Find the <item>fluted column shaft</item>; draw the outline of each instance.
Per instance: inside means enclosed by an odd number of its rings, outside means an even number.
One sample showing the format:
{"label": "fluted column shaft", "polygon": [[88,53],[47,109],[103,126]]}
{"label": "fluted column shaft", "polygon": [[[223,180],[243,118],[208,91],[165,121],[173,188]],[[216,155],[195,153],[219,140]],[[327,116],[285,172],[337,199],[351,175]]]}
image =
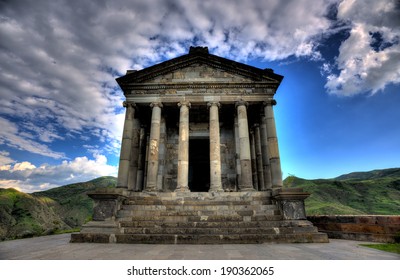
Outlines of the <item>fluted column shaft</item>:
{"label": "fluted column shaft", "polygon": [[178,169],[177,186],[176,191],[186,192],[190,191],[188,184],[189,160],[189,113],[190,103],[185,101],[177,104],[180,106],[179,135],[178,160]]}
{"label": "fluted column shaft", "polygon": [[262,123],[260,127],[261,138],[262,158],[263,162],[264,180],[265,189],[269,191],[272,187],[271,174],[270,162],[269,158],[268,145],[268,140],[266,124],[266,118],[262,116]]}
{"label": "fluted column shaft", "polygon": [[122,138],[121,145],[120,157],[118,173],[117,186],[119,188],[128,188],[128,182],[129,170],[131,155],[131,150],[133,130],[133,120],[135,112],[134,105],[136,104],[127,102],[123,102],[123,105],[126,109],[124,125]]}
{"label": "fluted column shaft", "polygon": [[267,129],[268,143],[268,148],[270,161],[271,171],[272,187],[283,187],[282,178],[282,174],[280,160],[279,150],[276,130],[274,114],[272,105],[276,105],[276,101],[272,99],[272,100],[264,103],[265,107],[264,108],[266,120]]}
{"label": "fluted column shaft", "polygon": [[210,145],[210,191],[223,191],[222,187],[221,174],[221,169],[220,146],[220,137],[219,110],[220,104],[217,102],[211,102],[207,104],[210,111],[209,115]]}
{"label": "fluted column shaft", "polygon": [[147,174],[146,191],[156,191],[159,160],[159,151],[160,131],[161,113],[162,103],[151,103],[152,111],[151,126],[150,130],[149,147],[148,159]]}
{"label": "fluted column shaft", "polygon": [[239,154],[241,170],[241,174],[239,182],[239,187],[241,191],[254,191],[252,179],[251,159],[250,148],[249,134],[247,114],[247,103],[241,101],[236,103],[238,119],[238,126],[239,142],[240,152]]}

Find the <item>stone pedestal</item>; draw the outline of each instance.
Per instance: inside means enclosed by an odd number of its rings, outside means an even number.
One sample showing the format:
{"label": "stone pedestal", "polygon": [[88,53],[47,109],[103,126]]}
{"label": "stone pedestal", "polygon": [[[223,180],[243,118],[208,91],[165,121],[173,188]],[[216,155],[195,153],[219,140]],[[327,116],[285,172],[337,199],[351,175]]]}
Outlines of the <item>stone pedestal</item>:
{"label": "stone pedestal", "polygon": [[282,213],[284,220],[306,220],[307,218],[306,216],[304,200],[309,197],[310,193],[306,193],[300,188],[291,188],[289,189],[281,189],[276,191],[273,197],[277,202],[279,209]]}

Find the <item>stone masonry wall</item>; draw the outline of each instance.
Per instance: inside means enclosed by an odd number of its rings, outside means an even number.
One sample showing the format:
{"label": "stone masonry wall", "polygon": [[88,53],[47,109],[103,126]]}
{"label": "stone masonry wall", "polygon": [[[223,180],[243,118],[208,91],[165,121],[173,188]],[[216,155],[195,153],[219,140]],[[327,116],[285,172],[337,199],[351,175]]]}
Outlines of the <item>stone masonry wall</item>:
{"label": "stone masonry wall", "polygon": [[175,191],[177,184],[177,176],[178,154],[178,145],[179,147],[178,131],[177,127],[167,127],[166,146],[166,156],[164,172],[164,191],[168,192]]}
{"label": "stone masonry wall", "polygon": [[221,133],[220,141],[221,163],[222,184],[223,188],[227,191],[236,191],[236,168],[235,149],[234,132],[232,128],[228,128],[222,127],[220,131]]}
{"label": "stone masonry wall", "polygon": [[319,231],[327,233],[329,238],[334,238],[356,240],[362,241],[385,242],[395,242],[395,236],[400,234],[400,216],[372,215],[345,215],[331,216],[319,215],[317,216],[308,216],[307,219],[317,226]]}

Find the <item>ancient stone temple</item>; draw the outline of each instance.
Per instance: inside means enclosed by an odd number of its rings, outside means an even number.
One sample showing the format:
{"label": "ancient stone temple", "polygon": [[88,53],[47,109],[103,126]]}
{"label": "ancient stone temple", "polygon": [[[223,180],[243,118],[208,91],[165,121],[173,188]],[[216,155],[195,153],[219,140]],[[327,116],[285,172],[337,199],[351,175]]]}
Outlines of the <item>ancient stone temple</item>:
{"label": "ancient stone temple", "polygon": [[80,233],[72,234],[72,242],[166,243],[250,243],[273,242],[327,242],[327,236],[319,232],[306,218],[303,201],[309,195],[300,189],[285,189],[282,185],[282,176],[273,106],[277,104],[273,98],[283,78],[271,69],[260,69],[210,54],[205,47],[191,47],[187,54],[138,71],[129,71],[117,80],[127,100],[123,104],[126,110],[118,176],[117,188],[102,189],[88,195],[95,201],[93,221],[85,225]]}

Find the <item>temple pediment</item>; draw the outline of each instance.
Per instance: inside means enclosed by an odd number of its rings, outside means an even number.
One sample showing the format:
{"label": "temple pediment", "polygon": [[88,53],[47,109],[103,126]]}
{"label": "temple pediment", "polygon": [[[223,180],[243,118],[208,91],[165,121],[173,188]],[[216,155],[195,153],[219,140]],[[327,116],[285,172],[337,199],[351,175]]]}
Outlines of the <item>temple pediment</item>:
{"label": "temple pediment", "polygon": [[155,65],[138,71],[128,71],[126,75],[116,79],[121,88],[125,91],[139,84],[155,84],[160,85],[181,84],[200,83],[215,84],[242,83],[267,84],[278,87],[284,76],[276,74],[270,69],[261,69],[224,58],[215,55],[209,54],[207,48],[195,47],[187,54]]}
{"label": "temple pediment", "polygon": [[195,83],[199,82],[208,83],[248,83],[255,82],[250,78],[245,76],[238,73],[232,73],[225,70],[213,67],[204,63],[192,63],[194,64],[181,68],[179,68],[168,73],[164,73],[159,75],[153,76],[143,80],[143,83],[150,84],[155,83],[153,84],[184,83]]}

